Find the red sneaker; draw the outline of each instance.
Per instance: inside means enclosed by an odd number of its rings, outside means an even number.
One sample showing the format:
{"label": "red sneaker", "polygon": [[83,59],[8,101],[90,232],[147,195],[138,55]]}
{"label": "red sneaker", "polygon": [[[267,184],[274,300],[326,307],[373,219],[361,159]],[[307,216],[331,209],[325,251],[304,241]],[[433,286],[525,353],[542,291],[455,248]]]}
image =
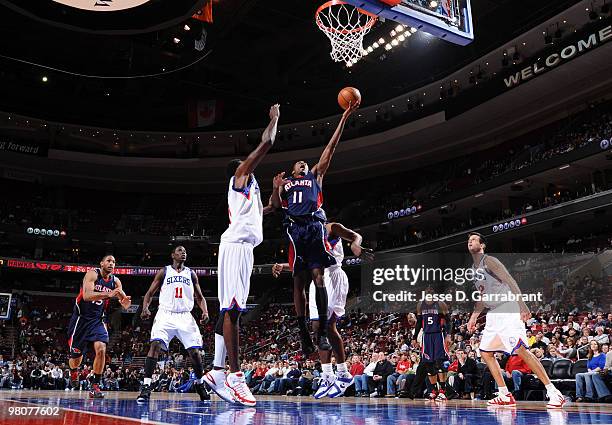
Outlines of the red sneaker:
{"label": "red sneaker", "polygon": [[435,401],[438,395],[438,391],[435,389],[433,389],[430,394],[429,397],[429,398],[431,401]]}
{"label": "red sneaker", "polygon": [[104,395],[100,389],[98,384],[93,384],[89,394],[89,398],[100,399],[104,398]]}
{"label": "red sneaker", "polygon": [[516,406],[516,402],[512,394],[513,393],[509,393],[505,395],[500,394],[496,397],[488,401],[487,404],[491,406],[501,406],[512,407]]}

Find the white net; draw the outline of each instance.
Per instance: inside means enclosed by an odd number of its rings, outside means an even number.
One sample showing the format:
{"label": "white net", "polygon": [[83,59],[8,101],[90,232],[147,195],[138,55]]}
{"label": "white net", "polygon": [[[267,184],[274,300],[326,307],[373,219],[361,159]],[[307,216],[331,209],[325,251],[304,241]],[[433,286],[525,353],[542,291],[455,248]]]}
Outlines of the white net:
{"label": "white net", "polygon": [[351,66],[359,60],[363,55],[363,38],[370,30],[376,21],[376,16],[367,13],[351,5],[347,4],[340,0],[333,0],[326,3],[319,8],[316,17],[316,22],[319,28],[324,32],[331,42],[332,49],[330,53],[331,58],[337,62],[345,62],[347,66]]}

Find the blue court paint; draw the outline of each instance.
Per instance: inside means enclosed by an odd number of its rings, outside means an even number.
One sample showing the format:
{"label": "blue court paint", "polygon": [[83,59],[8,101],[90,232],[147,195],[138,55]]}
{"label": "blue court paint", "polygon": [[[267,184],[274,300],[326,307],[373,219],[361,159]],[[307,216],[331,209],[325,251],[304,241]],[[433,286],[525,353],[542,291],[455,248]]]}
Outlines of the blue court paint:
{"label": "blue court paint", "polygon": [[[288,397],[260,400],[255,408],[233,406],[221,401],[200,402],[178,394],[154,394],[154,398],[163,397],[169,399],[151,400],[149,404],[139,405],[134,400],[114,398],[112,393],[105,400],[94,400],[64,397],[58,392],[58,397],[16,397],[2,391],[0,398],[42,405],[55,406],[77,410],[179,425],[223,424],[308,425],[328,424],[399,425],[403,424],[420,425],[495,425],[525,425],[548,424],[562,425],[579,424],[612,424],[612,405],[572,405],[563,411],[542,409],[543,402],[521,403],[518,408],[488,408],[476,403],[473,407],[459,407],[450,402],[444,404],[418,400],[387,404],[385,400],[365,400],[346,398],[331,402],[322,402]],[[127,393],[118,393],[124,398]]]}

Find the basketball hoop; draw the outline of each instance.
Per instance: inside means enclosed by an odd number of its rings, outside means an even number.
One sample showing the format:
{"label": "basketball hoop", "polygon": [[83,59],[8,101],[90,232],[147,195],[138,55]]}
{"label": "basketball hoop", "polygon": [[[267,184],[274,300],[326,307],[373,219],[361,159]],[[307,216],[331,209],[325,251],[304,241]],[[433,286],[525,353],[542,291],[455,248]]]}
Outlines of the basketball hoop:
{"label": "basketball hoop", "polygon": [[331,42],[332,48],[330,55],[333,60],[337,62],[345,62],[347,66],[351,66],[359,60],[363,55],[363,38],[371,29],[377,20],[376,16],[364,10],[355,7],[341,0],[330,0],[319,7],[314,18],[320,30],[324,32]]}

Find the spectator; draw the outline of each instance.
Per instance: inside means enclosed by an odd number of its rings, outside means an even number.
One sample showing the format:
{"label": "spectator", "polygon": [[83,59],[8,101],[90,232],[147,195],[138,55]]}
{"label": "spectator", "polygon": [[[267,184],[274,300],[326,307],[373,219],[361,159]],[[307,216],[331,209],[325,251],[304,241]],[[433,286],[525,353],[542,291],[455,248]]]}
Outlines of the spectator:
{"label": "spectator", "polygon": [[391,361],[389,361],[384,353],[380,351],[379,355],[379,359],[374,370],[372,378],[374,388],[374,392],[370,394],[370,397],[381,397],[385,395],[386,388],[385,387],[387,377],[393,373],[395,369],[395,364],[397,361],[397,354],[395,357],[391,356]]}
{"label": "spectator", "polygon": [[609,344],[609,336],[606,334],[604,334],[604,327],[602,326],[597,326],[595,330],[597,334],[592,338],[601,345],[605,344]]}
{"label": "spectator", "polygon": [[397,361],[397,355],[392,355],[392,363],[394,359],[397,362],[396,367],[394,372],[387,377],[387,386],[386,397],[393,397],[397,395],[397,381],[399,377],[403,375],[409,370],[410,366],[410,362],[406,353],[402,353],[399,361]]}
{"label": "spectator", "polygon": [[[527,365],[520,356],[516,355],[511,355],[508,359],[505,368],[505,379],[512,380],[513,386],[513,394],[515,398],[520,399],[522,394],[521,389],[522,380],[524,375],[532,373],[531,369]],[[542,350],[537,348],[533,350],[538,350],[541,354]]]}
{"label": "spectator", "polygon": [[577,355],[577,350],[575,345],[575,341],[573,337],[568,337],[567,339],[566,337],[565,345],[559,350],[559,354],[563,356],[565,358],[572,359],[576,359],[578,354]]}
{"label": "spectator", "polygon": [[576,374],[576,402],[594,401],[598,399],[602,401],[607,401],[611,394],[602,378],[600,372],[604,372],[606,361],[606,355],[602,354],[600,344],[595,341],[591,341],[589,345],[589,349],[587,367],[588,372]]}
{"label": "spectator", "polygon": [[553,361],[553,362],[562,358],[563,358],[559,353],[556,347],[551,343],[547,348],[543,358],[544,359]]}
{"label": "spectator", "polygon": [[373,376],[379,357],[379,353],[374,353],[371,357],[371,361],[368,365],[364,370],[363,374],[358,377],[355,381],[355,386],[356,396],[369,397],[370,393],[370,389],[373,385]]}
{"label": "spectator", "polygon": [[470,358],[469,358],[465,350],[461,348],[456,351],[457,361],[457,373],[453,378],[452,386],[455,391],[461,398],[470,399],[474,399],[474,394],[473,390],[474,380],[478,373],[476,361]]}
{"label": "spectator", "polygon": [[410,396],[413,384],[416,376],[416,372],[419,366],[420,362],[420,357],[418,353],[414,351],[410,353],[410,368],[403,375],[398,378],[397,384],[399,396],[403,398]]}

